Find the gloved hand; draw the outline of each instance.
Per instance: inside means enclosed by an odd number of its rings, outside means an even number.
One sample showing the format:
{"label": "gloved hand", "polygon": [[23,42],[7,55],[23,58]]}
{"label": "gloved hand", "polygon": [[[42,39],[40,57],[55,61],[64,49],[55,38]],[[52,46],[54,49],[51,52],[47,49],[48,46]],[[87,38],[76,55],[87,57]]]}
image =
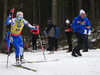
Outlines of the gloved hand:
{"label": "gloved hand", "polygon": [[10,11],[12,13],[14,13],[14,9],[15,10],[13,7]]}
{"label": "gloved hand", "polygon": [[69,32],[70,30],[71,29],[67,29],[66,31],[65,29],[65,32]]}
{"label": "gloved hand", "polygon": [[47,35],[47,34],[44,30],[43,33]]}
{"label": "gloved hand", "polygon": [[12,15],[10,13],[9,15],[10,19]]}

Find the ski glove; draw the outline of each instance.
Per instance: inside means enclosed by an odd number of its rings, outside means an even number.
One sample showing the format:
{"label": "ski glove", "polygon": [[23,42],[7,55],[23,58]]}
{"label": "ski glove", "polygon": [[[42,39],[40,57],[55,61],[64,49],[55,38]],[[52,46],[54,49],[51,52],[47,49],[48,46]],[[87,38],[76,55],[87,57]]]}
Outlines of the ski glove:
{"label": "ski glove", "polygon": [[9,15],[10,19],[12,15],[10,13]]}
{"label": "ski glove", "polygon": [[10,11],[12,13],[14,13],[14,9],[15,10],[13,7]]}

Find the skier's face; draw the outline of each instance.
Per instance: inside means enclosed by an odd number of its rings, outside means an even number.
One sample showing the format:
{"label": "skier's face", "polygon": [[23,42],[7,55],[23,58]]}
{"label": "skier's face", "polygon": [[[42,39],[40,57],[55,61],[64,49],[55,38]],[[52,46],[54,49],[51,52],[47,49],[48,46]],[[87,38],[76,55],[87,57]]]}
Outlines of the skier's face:
{"label": "skier's face", "polygon": [[17,17],[18,23],[19,21],[20,23],[23,18],[23,14],[17,14],[16,19]]}
{"label": "skier's face", "polygon": [[49,22],[48,24],[50,24]]}
{"label": "skier's face", "polygon": [[85,13],[83,13],[80,15],[83,20],[85,16]]}
{"label": "skier's face", "polygon": [[65,23],[68,25],[69,25],[69,23]]}

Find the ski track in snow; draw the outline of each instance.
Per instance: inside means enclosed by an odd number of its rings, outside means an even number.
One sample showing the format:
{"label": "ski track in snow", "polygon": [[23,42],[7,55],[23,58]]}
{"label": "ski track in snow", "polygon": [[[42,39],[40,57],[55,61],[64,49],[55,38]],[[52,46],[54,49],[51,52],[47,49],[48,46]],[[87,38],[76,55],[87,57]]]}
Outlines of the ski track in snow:
{"label": "ski track in snow", "polygon": [[[35,72],[27,70],[20,68],[15,67],[10,65],[15,63],[15,55],[14,53],[10,55],[12,56],[9,57],[9,65],[7,69],[6,70],[6,65],[7,55],[3,54],[0,54],[0,75],[100,75],[100,49],[96,49],[98,50],[90,50],[89,52],[85,53],[82,52],[83,57],[82,55],[82,57],[75,58],[77,57],[73,57],[72,58],[71,53],[66,53],[66,51],[60,51],[56,52],[53,54],[49,55],[48,52],[45,52],[47,61],[49,61],[49,62],[33,63],[26,63],[22,65],[36,70],[38,71],[36,72]],[[43,55],[43,53],[41,52],[35,53],[25,52],[24,54],[24,58],[29,61],[42,61],[44,60]],[[52,62],[49,60],[54,60],[57,59],[61,59],[58,61],[52,61]]]}

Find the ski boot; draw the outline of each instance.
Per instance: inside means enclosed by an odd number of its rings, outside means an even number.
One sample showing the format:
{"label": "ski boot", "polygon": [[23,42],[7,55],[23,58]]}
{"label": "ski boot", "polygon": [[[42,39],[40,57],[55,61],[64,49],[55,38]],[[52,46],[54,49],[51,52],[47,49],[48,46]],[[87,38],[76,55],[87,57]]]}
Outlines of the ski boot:
{"label": "ski boot", "polygon": [[66,51],[66,53],[70,53],[72,51],[67,50],[69,51]]}
{"label": "ski boot", "polygon": [[21,63],[25,63],[25,59],[23,59],[23,56],[20,56],[20,61]]}
{"label": "ski boot", "polygon": [[79,52],[81,51],[77,51],[76,53],[78,56],[82,56],[83,55]]}
{"label": "ski boot", "polygon": [[19,57],[16,57],[16,64],[17,66],[21,65],[19,61]]}
{"label": "ski boot", "polygon": [[36,50],[32,50],[31,53],[36,53],[38,51]]}
{"label": "ski boot", "polygon": [[58,49],[55,50],[58,51]]}
{"label": "ski boot", "polygon": [[77,56],[75,50],[74,52],[73,50],[71,55],[74,57],[79,57]]}
{"label": "ski boot", "polygon": [[83,52],[88,52],[88,49],[84,49],[86,50],[83,50]]}
{"label": "ski boot", "polygon": [[54,51],[49,51],[51,52],[47,54],[54,54]]}

